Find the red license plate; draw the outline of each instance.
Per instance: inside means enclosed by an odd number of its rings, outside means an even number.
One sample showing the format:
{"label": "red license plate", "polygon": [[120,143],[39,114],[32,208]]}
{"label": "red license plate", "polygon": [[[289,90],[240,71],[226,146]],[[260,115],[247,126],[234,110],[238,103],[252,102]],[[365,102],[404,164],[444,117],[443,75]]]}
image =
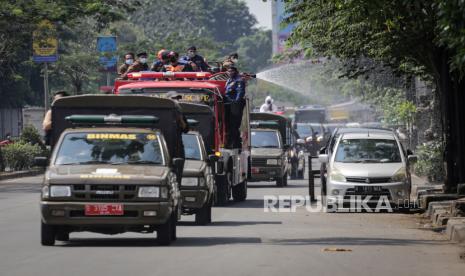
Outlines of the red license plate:
{"label": "red license plate", "polygon": [[88,204],[86,205],[85,206],[85,215],[88,216],[107,216],[111,215],[115,216],[119,216],[124,214],[123,205],[121,204]]}

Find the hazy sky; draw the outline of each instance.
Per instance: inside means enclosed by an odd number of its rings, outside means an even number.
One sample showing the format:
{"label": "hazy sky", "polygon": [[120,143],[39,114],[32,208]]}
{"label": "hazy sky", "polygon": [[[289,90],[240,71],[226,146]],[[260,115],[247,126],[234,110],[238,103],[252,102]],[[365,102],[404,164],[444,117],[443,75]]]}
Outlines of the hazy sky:
{"label": "hazy sky", "polygon": [[272,27],[271,3],[271,1],[269,0],[267,2],[263,2],[262,0],[244,0],[247,4],[249,7],[251,13],[255,15],[258,21],[258,25],[259,27],[263,27],[267,29],[271,29]]}

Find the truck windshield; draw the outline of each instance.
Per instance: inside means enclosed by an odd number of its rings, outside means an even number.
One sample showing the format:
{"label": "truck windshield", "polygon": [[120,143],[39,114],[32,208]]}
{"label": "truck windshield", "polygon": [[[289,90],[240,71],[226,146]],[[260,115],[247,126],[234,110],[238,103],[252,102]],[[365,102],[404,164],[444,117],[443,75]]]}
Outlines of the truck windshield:
{"label": "truck windshield", "polygon": [[254,148],[281,148],[279,134],[277,131],[260,131],[256,130],[251,132],[251,146]]}
{"label": "truck windshield", "polygon": [[398,163],[402,162],[400,152],[396,140],[386,139],[342,139],[339,143],[336,153],[335,162],[352,163]]}
{"label": "truck windshield", "polygon": [[93,164],[111,164],[115,165],[124,164],[155,164],[164,165],[164,159],[159,140],[158,134],[150,133],[124,133],[104,132],[96,133],[70,133],[65,135],[59,148],[55,162],[56,165]]}
{"label": "truck windshield", "polygon": [[186,159],[195,160],[200,160],[202,159],[200,143],[196,135],[192,134],[183,134],[182,137],[183,142],[185,151],[185,157]]}
{"label": "truck windshield", "polygon": [[300,138],[305,138],[309,136],[312,136],[312,130],[310,124],[304,124],[298,123],[296,126],[296,130],[299,135]]}

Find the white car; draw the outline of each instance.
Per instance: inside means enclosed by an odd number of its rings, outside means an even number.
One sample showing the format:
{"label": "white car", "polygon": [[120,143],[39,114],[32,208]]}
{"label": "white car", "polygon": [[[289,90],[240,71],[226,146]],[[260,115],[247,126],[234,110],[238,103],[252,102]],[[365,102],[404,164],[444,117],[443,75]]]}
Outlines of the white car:
{"label": "white car", "polygon": [[319,155],[320,162],[326,163],[327,171],[326,196],[322,194],[323,201],[327,211],[335,211],[348,208],[364,208],[369,205],[371,212],[377,207],[386,208],[408,206],[410,198],[411,180],[408,164],[416,161],[416,156],[412,155],[408,156],[404,151],[396,135],[392,131],[384,130],[361,129],[354,132],[342,133],[336,142],[333,152],[330,156],[323,154]]}

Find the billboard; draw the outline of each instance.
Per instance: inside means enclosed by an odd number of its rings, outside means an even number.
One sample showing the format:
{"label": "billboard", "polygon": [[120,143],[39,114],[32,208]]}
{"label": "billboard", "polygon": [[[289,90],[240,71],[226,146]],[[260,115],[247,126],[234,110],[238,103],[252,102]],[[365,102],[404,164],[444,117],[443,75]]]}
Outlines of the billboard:
{"label": "billboard", "polygon": [[101,71],[106,72],[115,72],[117,69],[117,64],[118,58],[115,54],[117,49],[117,42],[115,36],[98,36],[97,39],[97,50],[99,53],[99,62],[101,65]]}
{"label": "billboard", "polygon": [[41,20],[37,26],[36,30],[33,31],[33,41],[32,45],[33,51],[33,61],[38,63],[55,62],[58,60],[58,44],[57,33],[56,28],[54,24],[48,20]]}
{"label": "billboard", "polygon": [[273,54],[278,54],[284,52],[285,48],[286,41],[292,32],[292,31],[296,24],[290,24],[284,27],[281,26],[281,24],[289,15],[285,10],[285,1],[279,0],[277,1],[272,1],[272,21],[273,31],[272,29],[273,37]]}

